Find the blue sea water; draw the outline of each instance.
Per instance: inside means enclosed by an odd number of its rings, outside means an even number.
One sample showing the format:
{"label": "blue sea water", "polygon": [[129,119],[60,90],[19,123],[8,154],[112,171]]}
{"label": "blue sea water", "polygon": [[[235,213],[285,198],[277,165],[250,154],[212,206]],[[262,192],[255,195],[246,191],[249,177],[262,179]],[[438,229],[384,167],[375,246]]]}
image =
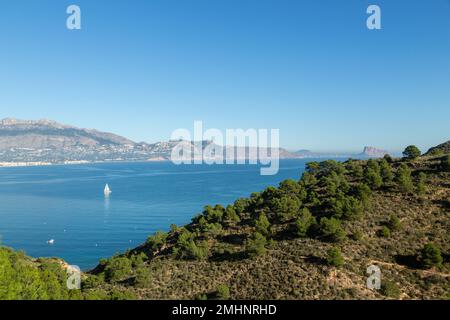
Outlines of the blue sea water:
{"label": "blue sea water", "polygon": [[[21,250],[34,257],[61,257],[71,264],[78,265],[84,270],[95,267],[99,260],[134,247],[144,242],[149,235],[159,230],[167,231],[171,224],[183,225],[189,222],[193,216],[201,212],[203,207],[208,204],[230,204],[240,197],[247,197],[253,192],[262,190],[269,185],[276,185],[283,180],[289,178],[298,179],[304,170],[305,164],[312,160],[281,160],[279,173],[273,176],[261,176],[259,165],[185,165],[177,166],[169,162],[123,163],[109,163],[40,167],[0,168],[0,239],[2,245]],[[113,191],[109,198],[104,198],[103,189],[107,182]],[[56,240],[52,246],[46,242],[51,239]]]}

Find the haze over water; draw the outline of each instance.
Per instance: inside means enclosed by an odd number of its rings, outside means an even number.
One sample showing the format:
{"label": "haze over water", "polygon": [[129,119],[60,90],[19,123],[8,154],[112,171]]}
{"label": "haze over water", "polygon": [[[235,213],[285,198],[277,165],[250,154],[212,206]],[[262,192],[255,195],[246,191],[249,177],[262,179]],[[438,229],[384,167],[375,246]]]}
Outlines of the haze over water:
{"label": "haze over water", "polygon": [[[214,205],[218,203],[225,205],[232,203],[239,197],[247,197],[253,192],[262,190],[270,185],[276,185],[281,181],[288,178],[299,179],[306,163],[313,160],[295,159],[297,160],[281,160],[279,174],[272,176],[260,176],[260,166],[252,165],[190,165],[176,166],[169,162],[125,163],[115,163],[38,167],[0,168],[0,240],[3,245],[23,250],[32,257],[61,257],[71,264],[77,265],[85,270],[94,267],[100,258],[104,258],[137,246],[145,241],[147,236],[159,230],[167,231],[171,224],[183,225],[191,221],[192,217],[201,212],[203,207],[208,204]],[[112,193],[109,198],[104,198],[103,189],[107,182],[111,188]],[[46,242],[51,239],[56,240],[52,246]]]}

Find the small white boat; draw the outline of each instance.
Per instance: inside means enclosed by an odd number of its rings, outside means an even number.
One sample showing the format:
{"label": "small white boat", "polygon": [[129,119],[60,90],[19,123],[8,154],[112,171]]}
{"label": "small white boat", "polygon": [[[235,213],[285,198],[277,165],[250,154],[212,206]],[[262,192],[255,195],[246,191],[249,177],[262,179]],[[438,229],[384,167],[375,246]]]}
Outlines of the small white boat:
{"label": "small white boat", "polygon": [[105,196],[109,196],[112,192],[108,184],[106,184],[104,190],[104,194]]}
{"label": "small white boat", "polygon": [[52,245],[54,244],[55,240],[53,239],[51,239],[47,241],[47,244]]}

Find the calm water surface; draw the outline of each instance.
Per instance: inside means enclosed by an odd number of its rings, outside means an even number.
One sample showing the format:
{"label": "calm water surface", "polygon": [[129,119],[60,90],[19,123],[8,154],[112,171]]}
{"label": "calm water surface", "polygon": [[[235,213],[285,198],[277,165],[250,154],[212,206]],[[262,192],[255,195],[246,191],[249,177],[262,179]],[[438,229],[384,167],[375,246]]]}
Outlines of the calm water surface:
{"label": "calm water surface", "polygon": [[[35,257],[57,256],[84,269],[93,268],[100,259],[136,246],[144,242],[148,235],[160,230],[168,231],[170,224],[182,225],[188,223],[195,214],[200,213],[205,204],[228,204],[240,197],[249,196],[251,192],[259,191],[270,185],[275,185],[287,178],[298,179],[303,171],[306,162],[313,160],[281,160],[279,174],[272,176],[261,176],[257,165],[192,165],[176,166],[169,162],[127,163],[111,163],[44,167],[0,168],[0,241],[4,245],[23,250],[28,254]],[[106,200],[102,190],[107,182],[114,193]],[[46,243],[49,239],[55,239],[53,246]]]}

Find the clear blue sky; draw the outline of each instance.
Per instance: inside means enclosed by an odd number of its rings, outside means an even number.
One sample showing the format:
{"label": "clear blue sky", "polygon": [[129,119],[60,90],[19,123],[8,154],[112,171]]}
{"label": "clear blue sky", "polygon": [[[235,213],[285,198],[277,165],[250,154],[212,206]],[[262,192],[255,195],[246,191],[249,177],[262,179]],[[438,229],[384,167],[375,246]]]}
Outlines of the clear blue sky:
{"label": "clear blue sky", "polygon": [[[114,132],[138,141],[152,142],[169,138],[172,131],[178,128],[192,128],[194,120],[203,120],[207,128],[279,128],[282,146],[292,149],[360,151],[367,144],[393,151],[402,149],[405,145],[416,144],[423,149],[450,139],[450,0],[371,1],[359,0],[326,1],[310,0],[135,0],[131,1],[77,0],[43,0],[37,1],[9,0],[0,3],[0,117],[31,119],[47,118],[78,126]],[[382,10],[382,31],[369,31],[366,27],[366,9],[369,4],[379,4]],[[75,3],[82,8],[82,31],[66,30],[66,7]]]}

